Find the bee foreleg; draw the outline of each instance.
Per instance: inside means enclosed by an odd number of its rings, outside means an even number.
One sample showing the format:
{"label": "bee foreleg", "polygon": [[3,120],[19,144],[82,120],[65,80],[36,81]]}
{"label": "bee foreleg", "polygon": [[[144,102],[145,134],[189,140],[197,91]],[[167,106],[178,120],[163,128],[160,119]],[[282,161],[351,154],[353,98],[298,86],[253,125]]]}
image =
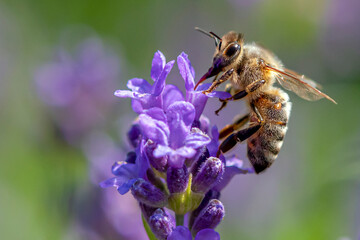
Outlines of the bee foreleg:
{"label": "bee foreleg", "polygon": [[224,73],[222,75],[219,79],[213,82],[212,85],[206,90],[202,92],[205,94],[210,93],[216,89],[220,84],[230,79],[231,76],[234,71],[234,69],[230,69],[228,70]]}
{"label": "bee foreleg", "polygon": [[217,154],[217,156],[218,158],[221,153],[224,153],[228,151],[232,148],[239,142],[241,142],[245,140],[254,134],[259,130],[262,125],[260,124],[256,124],[256,125],[237,131],[239,132],[234,133],[229,136],[223,141],[219,147]]}

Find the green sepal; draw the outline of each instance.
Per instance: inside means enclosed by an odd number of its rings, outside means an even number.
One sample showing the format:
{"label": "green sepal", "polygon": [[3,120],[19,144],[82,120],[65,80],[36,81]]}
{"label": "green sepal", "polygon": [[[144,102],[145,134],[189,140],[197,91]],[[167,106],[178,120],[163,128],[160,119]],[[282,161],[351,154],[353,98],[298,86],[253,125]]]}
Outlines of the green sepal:
{"label": "green sepal", "polygon": [[157,240],[157,239],[153,233],[150,227],[147,222],[143,216],[142,214],[142,219],[143,225],[147,234],[149,238],[149,240]]}
{"label": "green sepal", "polygon": [[190,174],[189,179],[188,185],[185,191],[180,193],[172,193],[169,198],[168,201],[168,207],[173,210],[176,214],[181,215],[183,215],[194,210],[199,206],[201,202],[204,197],[204,193],[196,193],[192,191],[191,190],[192,174]]}

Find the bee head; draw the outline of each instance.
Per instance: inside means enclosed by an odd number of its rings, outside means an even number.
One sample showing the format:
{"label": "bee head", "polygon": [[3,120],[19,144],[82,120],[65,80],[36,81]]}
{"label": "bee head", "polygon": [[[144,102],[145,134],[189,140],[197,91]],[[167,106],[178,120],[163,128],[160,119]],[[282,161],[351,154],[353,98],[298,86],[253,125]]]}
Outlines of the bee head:
{"label": "bee head", "polygon": [[226,34],[221,38],[212,32],[208,33],[202,30],[196,29],[215,39],[215,44],[216,46],[212,65],[209,69],[207,73],[204,74],[195,87],[196,88],[200,83],[209,78],[216,75],[221,72],[229,69],[234,67],[241,58],[242,57],[243,35],[235,32],[231,31]]}

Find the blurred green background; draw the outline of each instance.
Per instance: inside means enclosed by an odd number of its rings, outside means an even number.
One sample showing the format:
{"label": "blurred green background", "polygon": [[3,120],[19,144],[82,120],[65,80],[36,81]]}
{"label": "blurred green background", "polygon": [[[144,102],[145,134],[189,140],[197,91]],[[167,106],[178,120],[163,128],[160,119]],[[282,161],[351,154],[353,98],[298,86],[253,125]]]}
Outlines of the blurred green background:
{"label": "blurred green background", "polygon": [[[56,47],[66,42],[75,42],[83,37],[83,29],[102,40],[120,59],[119,67],[120,75],[114,90],[124,89],[127,80],[133,77],[141,77],[148,79],[153,55],[156,50],[161,50],[169,60],[174,59],[183,51],[188,53],[198,77],[206,71],[210,64],[214,46],[213,41],[193,30],[196,25],[221,35],[232,29],[244,33],[247,42],[255,41],[274,51],[287,67],[311,77],[322,85],[325,92],[337,101],[337,106],[328,101],[308,102],[289,92],[293,106],[288,132],[281,153],[273,166],[263,174],[256,176],[237,176],[221,195],[228,214],[218,229],[223,239],[300,239],[358,239],[360,232],[360,72],[359,64],[360,60],[360,4],[359,0],[327,1],[302,0],[288,1],[284,0],[172,1],[116,1],[70,0],[56,1],[34,0],[0,0],[0,155],[0,239],[91,239],[87,235],[72,229],[77,206],[87,206],[95,199],[89,192],[104,191],[89,181],[89,164],[81,150],[61,141],[54,130],[49,109],[39,98],[35,89],[34,75],[38,67],[51,60]],[[234,112],[246,113],[243,103],[233,103],[217,118],[212,111],[220,104],[212,98],[204,113],[221,128],[234,117]],[[130,101],[116,99],[115,112],[108,121],[120,132],[118,138],[122,139],[128,124],[122,124],[117,118],[136,116],[131,112]],[[172,83],[184,86],[175,66],[168,79]],[[100,236],[96,239],[124,239],[116,234],[105,237]],[[246,162],[244,146],[239,146],[237,150]]]}

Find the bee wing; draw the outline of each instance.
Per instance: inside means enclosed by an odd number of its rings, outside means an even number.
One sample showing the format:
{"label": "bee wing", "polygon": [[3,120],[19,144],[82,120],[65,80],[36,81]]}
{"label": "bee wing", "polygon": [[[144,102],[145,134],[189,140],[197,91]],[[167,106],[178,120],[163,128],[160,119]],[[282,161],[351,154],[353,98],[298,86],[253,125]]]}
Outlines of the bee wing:
{"label": "bee wing", "polygon": [[291,91],[295,93],[302,98],[311,101],[315,101],[320,99],[325,98],[331,101],[336,104],[337,104],[333,99],[316,88],[320,86],[317,83],[300,75],[293,71],[286,69],[282,70],[266,65],[267,69],[276,73],[276,78],[279,83],[286,89]]}

